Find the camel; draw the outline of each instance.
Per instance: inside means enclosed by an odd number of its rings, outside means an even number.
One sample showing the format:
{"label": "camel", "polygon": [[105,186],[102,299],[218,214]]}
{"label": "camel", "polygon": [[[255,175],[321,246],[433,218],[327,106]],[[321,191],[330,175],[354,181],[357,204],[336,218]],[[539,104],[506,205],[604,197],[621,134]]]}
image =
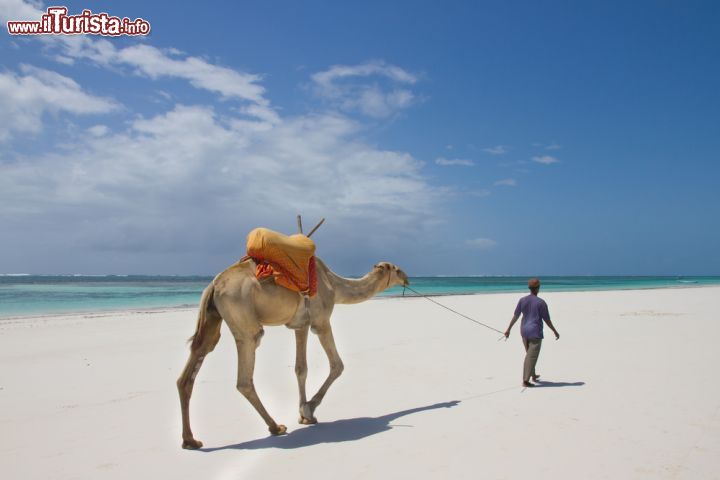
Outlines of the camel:
{"label": "camel", "polygon": [[[315,296],[309,297],[277,285],[273,282],[259,281],[255,276],[256,263],[251,259],[241,260],[217,275],[202,294],[195,334],[191,338],[190,356],[182,373],[177,381],[182,413],[182,447],[188,449],[201,448],[203,444],[194,438],[189,421],[189,405],[195,379],[206,355],[213,351],[219,340],[223,318],[235,339],[238,357],[237,388],[262,417],[273,435],[286,434],[286,425],[277,424],[264,407],[254,387],[253,376],[256,350],[264,333],[264,327],[284,325],[296,332],[296,357],[295,370],[299,392],[299,424],[317,424],[314,413],[332,384],[343,372],[344,366],[336,348],[330,323],[330,318],[335,304],[351,304],[363,302],[381,291],[396,285],[408,285],[408,277],[400,268],[388,262],[380,262],[366,275],[358,279],[343,278],[328,268],[322,260],[316,258],[318,288]],[[316,334],[329,359],[330,369],[329,375],[312,399],[307,402],[305,386],[307,375],[306,350],[309,330]]]}

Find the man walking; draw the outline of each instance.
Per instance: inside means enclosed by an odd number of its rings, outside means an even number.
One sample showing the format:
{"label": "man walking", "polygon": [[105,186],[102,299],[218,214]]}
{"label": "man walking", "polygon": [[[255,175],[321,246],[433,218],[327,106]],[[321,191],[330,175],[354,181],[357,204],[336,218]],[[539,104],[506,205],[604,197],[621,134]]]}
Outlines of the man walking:
{"label": "man walking", "polygon": [[513,316],[505,333],[505,338],[509,337],[512,328],[522,312],[521,334],[526,353],[523,374],[523,386],[530,387],[536,386],[529,380],[537,381],[540,375],[536,374],[535,368],[540,351],[543,335],[543,320],[554,333],[557,340],[561,337],[551,322],[546,302],[537,296],[540,288],[540,279],[533,278],[528,281],[528,287],[531,293],[519,300]]}

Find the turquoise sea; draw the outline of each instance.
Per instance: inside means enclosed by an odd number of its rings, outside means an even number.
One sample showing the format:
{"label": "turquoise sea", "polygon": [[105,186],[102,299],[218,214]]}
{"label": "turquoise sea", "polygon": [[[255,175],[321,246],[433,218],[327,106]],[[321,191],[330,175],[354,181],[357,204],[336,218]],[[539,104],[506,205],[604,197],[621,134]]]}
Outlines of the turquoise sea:
{"label": "turquoise sea", "polygon": [[[0,275],[0,317],[27,316],[60,313],[197,306],[202,291],[213,278],[209,276],[100,276],[9,275]],[[581,291],[689,287],[708,285],[720,285],[720,276],[549,276],[542,277],[543,291]],[[431,295],[476,294],[503,292],[525,292],[527,277],[497,276],[476,277],[411,277],[411,287],[421,293]],[[402,296],[402,288],[392,288],[380,296]]]}

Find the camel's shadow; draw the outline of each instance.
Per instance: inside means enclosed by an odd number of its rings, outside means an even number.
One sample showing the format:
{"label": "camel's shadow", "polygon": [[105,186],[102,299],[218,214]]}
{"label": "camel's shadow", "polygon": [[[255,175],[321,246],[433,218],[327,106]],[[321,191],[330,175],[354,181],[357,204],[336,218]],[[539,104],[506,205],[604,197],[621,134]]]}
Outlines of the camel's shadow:
{"label": "camel's shadow", "polygon": [[461,401],[450,401],[396,412],[378,417],[363,417],[338,420],[326,423],[319,423],[315,425],[295,430],[284,436],[272,436],[242,443],[210,448],[201,448],[200,451],[209,452],[229,449],[250,450],[270,448],[293,449],[326,443],[334,443],[358,440],[373,435],[392,429],[391,422],[401,417],[419,412],[443,408],[450,408],[458,405]]}

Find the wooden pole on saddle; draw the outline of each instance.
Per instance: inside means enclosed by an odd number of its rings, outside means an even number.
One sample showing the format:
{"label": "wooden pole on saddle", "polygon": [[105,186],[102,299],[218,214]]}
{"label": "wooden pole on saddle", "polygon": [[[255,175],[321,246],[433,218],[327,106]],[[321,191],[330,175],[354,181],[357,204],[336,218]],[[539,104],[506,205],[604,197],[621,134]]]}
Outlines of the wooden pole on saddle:
{"label": "wooden pole on saddle", "polygon": [[[325,219],[326,218],[322,218],[316,226],[306,235],[308,238],[312,236],[319,227],[324,223]],[[300,234],[303,234],[303,230],[302,221],[301,215],[297,214],[297,222],[298,230]]]}
{"label": "wooden pole on saddle", "polygon": [[325,219],[326,218],[322,218],[318,224],[313,228],[307,236],[308,238],[324,223]]}

